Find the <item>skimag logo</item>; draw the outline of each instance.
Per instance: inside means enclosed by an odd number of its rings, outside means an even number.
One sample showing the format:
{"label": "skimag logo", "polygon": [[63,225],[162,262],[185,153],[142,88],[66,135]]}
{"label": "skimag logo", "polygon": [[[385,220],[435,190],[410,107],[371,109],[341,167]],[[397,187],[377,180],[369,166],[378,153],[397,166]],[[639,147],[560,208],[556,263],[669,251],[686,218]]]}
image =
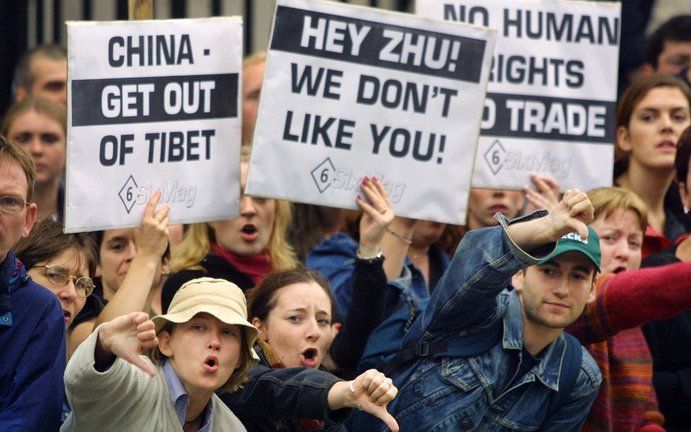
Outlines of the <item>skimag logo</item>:
{"label": "skimag logo", "polygon": [[356,190],[362,180],[365,176],[376,177],[379,181],[386,191],[392,203],[397,203],[403,198],[406,188],[406,183],[395,183],[389,180],[381,173],[371,173],[357,174],[350,170],[337,168],[329,157],[327,158],[314,168],[310,172],[315,185],[321,194],[325,193],[327,190],[336,191],[345,191],[350,192]]}
{"label": "skimag logo", "polygon": [[573,164],[573,159],[569,156],[558,156],[547,150],[512,149],[506,150],[499,140],[495,140],[485,153],[484,158],[491,171],[495,176],[504,171],[517,171],[529,173],[535,172],[538,173],[548,174],[558,180],[563,180],[569,177]]}

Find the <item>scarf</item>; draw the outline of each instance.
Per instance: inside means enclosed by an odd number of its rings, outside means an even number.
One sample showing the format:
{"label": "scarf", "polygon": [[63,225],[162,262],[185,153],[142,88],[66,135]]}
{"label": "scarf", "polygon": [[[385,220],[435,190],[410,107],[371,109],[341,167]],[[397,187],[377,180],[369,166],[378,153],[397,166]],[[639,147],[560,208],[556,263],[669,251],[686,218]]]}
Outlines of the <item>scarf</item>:
{"label": "scarf", "polygon": [[[257,342],[262,349],[264,356],[269,364],[270,368],[277,369],[285,368],[285,365],[280,360],[278,356],[273,351],[271,347],[268,343],[258,339]],[[314,419],[304,419],[300,420],[292,420],[294,427],[298,430],[304,432],[315,432],[321,430],[323,426],[323,421]]]}
{"label": "scarf", "polygon": [[238,271],[249,276],[253,283],[256,285],[272,270],[270,260],[268,255],[264,254],[246,257],[238,255],[223,248],[217,244],[213,244],[212,248],[215,253],[237,269]]}

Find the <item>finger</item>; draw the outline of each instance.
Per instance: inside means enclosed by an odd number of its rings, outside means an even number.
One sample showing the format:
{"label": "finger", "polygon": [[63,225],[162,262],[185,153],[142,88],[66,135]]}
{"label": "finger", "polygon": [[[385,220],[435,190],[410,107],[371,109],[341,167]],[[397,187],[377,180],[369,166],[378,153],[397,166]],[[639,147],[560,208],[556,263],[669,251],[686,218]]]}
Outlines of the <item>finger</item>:
{"label": "finger", "polygon": [[359,195],[357,195],[356,198],[356,202],[361,209],[369,215],[373,217],[376,213],[378,213],[366,200]]}
{"label": "finger", "polygon": [[378,372],[375,376],[373,376],[369,385],[367,388],[367,391],[368,395],[372,395],[378,388],[382,386],[385,381],[385,376]]}
{"label": "finger", "polygon": [[388,389],[382,396],[378,397],[376,401],[374,402],[378,405],[384,405],[386,404],[395,398],[398,392],[398,389],[392,384],[391,384]]}
{"label": "finger", "polygon": [[378,178],[374,177],[375,183],[375,185],[380,195],[386,202],[389,206],[391,206],[387,191],[386,190]]}
{"label": "finger", "polygon": [[379,408],[370,413],[382,420],[386,425],[392,432],[398,432],[399,428],[398,424],[395,418],[387,411],[385,407],[377,407]]}
{"label": "finger", "polygon": [[590,223],[592,220],[593,208],[589,200],[585,200],[577,203],[570,209],[569,214],[572,218],[576,218],[580,219],[583,223]]}
{"label": "finger", "polygon": [[167,217],[168,214],[170,210],[170,206],[166,204],[163,204],[155,214],[155,218],[160,221],[161,220]]}
{"label": "finger", "polygon": [[575,231],[580,235],[582,239],[587,240],[589,232],[588,233],[587,225],[582,222],[579,221],[574,219],[570,225],[573,229]]}
{"label": "finger", "polygon": [[156,373],[156,370],[152,363],[145,357],[136,354],[130,358],[125,359],[132,364],[138,367],[143,371],[149,375],[150,377],[154,377]]}
{"label": "finger", "polygon": [[144,216],[145,217],[152,217],[154,213],[154,211],[162,195],[161,191],[157,190],[152,194],[145,207]]}

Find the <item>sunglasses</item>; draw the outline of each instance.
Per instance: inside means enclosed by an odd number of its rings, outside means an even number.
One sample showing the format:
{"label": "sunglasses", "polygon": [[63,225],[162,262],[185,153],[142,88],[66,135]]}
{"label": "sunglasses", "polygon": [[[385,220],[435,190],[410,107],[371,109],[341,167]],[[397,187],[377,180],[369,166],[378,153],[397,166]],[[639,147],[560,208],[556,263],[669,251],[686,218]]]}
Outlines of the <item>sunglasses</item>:
{"label": "sunglasses", "polygon": [[70,280],[73,280],[77,296],[81,298],[86,298],[93,293],[95,285],[93,281],[90,277],[78,277],[70,274],[68,269],[60,265],[39,265],[34,267],[45,268],[45,277],[49,280],[51,284],[58,286],[64,286],[68,284]]}

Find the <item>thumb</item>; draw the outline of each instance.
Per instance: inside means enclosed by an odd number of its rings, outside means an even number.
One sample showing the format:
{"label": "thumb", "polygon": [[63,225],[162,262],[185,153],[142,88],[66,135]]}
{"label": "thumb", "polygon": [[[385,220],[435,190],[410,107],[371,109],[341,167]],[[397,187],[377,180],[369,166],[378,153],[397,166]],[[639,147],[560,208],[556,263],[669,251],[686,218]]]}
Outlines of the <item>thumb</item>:
{"label": "thumb", "polygon": [[587,226],[582,222],[577,220],[573,220],[572,226],[577,233],[585,240],[587,240],[589,235],[589,232]]}
{"label": "thumb", "polygon": [[151,377],[154,377],[156,373],[156,369],[149,359],[138,354],[135,354],[124,359],[139,368]]}
{"label": "thumb", "polygon": [[392,432],[398,432],[399,428],[398,424],[396,420],[387,410],[385,406],[381,406],[375,405],[375,408],[371,409],[370,413],[378,418],[383,421]]}

